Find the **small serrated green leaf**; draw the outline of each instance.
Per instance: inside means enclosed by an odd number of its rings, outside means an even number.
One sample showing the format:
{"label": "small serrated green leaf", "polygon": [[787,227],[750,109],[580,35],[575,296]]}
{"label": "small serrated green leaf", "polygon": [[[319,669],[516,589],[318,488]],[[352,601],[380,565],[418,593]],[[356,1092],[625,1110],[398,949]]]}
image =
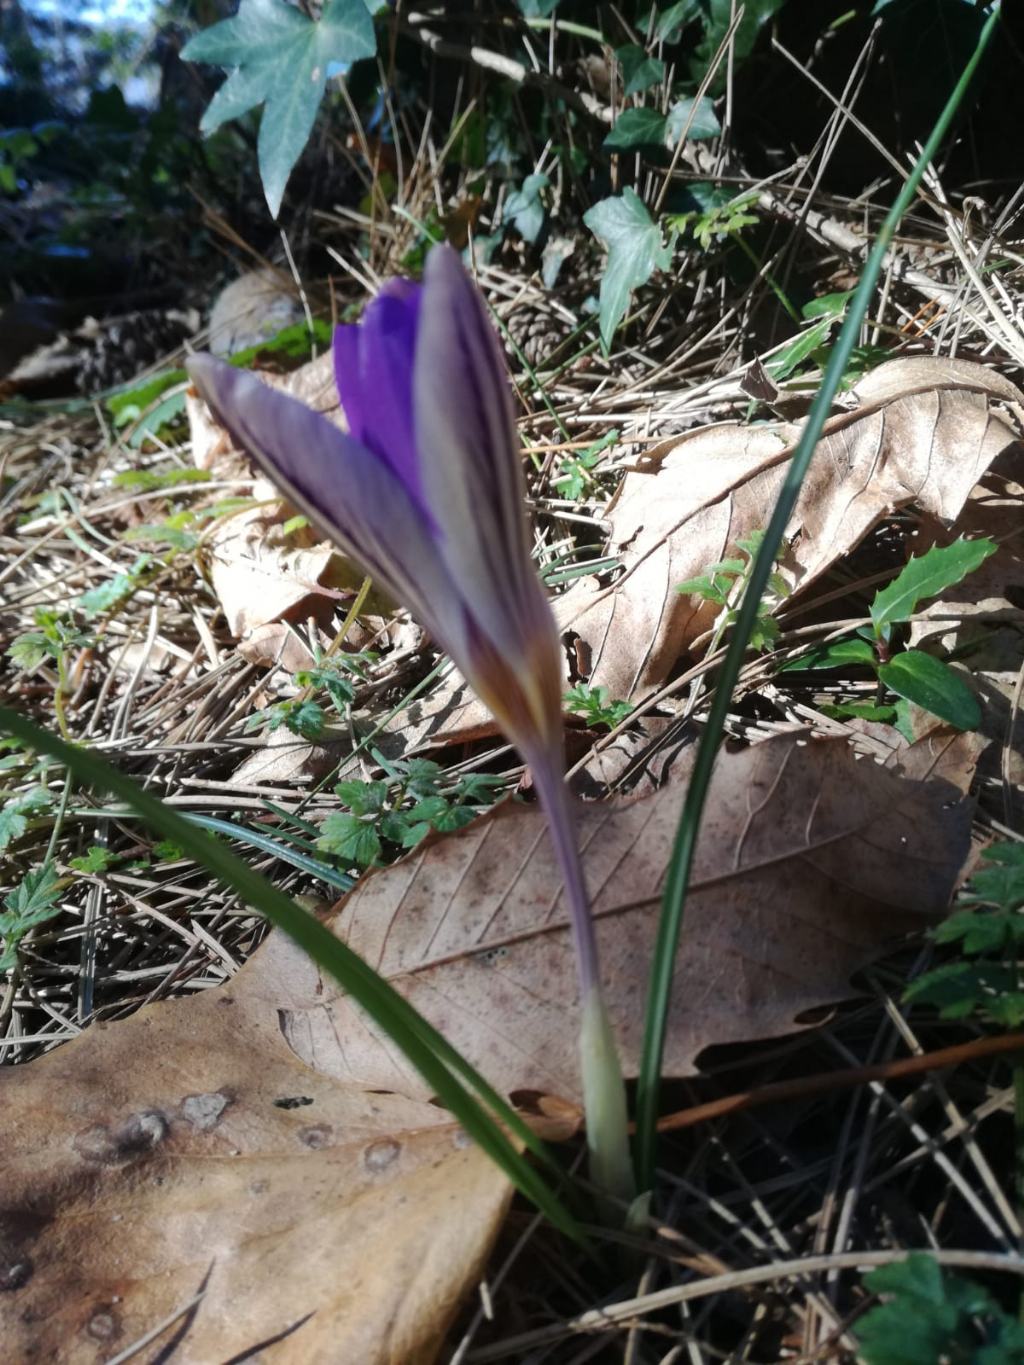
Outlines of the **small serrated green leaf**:
{"label": "small serrated green leaf", "polygon": [[32,815],[40,812],[49,806],[51,801],[50,793],[43,787],[34,787],[6,802],[0,809],[0,853],[14,840],[21,837],[28,830],[28,822]]}
{"label": "small serrated green leaf", "polygon": [[879,667],[878,676],[885,686],[902,698],[921,707],[959,729],[966,731],[978,729],[982,720],[981,709],[976,697],[960,674],[943,662],[920,650],[907,650],[894,656],[890,662]]}
{"label": "small serrated green leaf", "polygon": [[116,859],[108,848],[98,845],[91,845],[84,856],[73,857],[69,861],[69,865],[76,871],[86,875],[93,875],[103,873]]}
{"label": "small serrated green leaf", "polygon": [[969,540],[962,537],[947,546],[934,546],[922,556],[912,558],[896,578],[876,595],[869,610],[876,635],[881,639],[893,624],[910,619],[922,600],[935,596],[959,582],[983,563],[999,547],[989,538]]}
{"label": "small serrated green leaf", "polygon": [[632,188],[626,187],[621,196],[608,198],[594,205],[584,216],[585,225],[607,245],[609,254],[600,288],[600,326],[602,345],[607,354],[616,328],[626,313],[632,292],[645,283],[657,269],[666,269],[671,261],[672,243],[664,244],[660,227],[651,218],[646,206]]}
{"label": "small serrated green leaf", "polygon": [[379,857],[381,850],[380,840],[374,825],[355,815],[336,812],[327,816],[321,826],[321,835],[317,841],[317,847],[343,860],[361,867],[368,867]]}
{"label": "small serrated green leaf", "polygon": [[51,918],[59,912],[60,907],[55,904],[65,884],[59,879],[54,865],[49,862],[28,872],[21,883],[4,898],[4,905],[9,913],[0,915],[0,932],[6,937],[21,936],[30,928]]}
{"label": "small serrated green leaf", "polygon": [[5,652],[16,667],[30,672],[46,659],[56,654],[56,645],[40,632],[27,632],[16,637]]}
{"label": "small serrated green leaf", "polygon": [[387,783],[382,781],[368,782],[356,779],[349,779],[337,783],[334,789],[336,793],[355,815],[359,816],[379,813],[383,808],[387,800]]}

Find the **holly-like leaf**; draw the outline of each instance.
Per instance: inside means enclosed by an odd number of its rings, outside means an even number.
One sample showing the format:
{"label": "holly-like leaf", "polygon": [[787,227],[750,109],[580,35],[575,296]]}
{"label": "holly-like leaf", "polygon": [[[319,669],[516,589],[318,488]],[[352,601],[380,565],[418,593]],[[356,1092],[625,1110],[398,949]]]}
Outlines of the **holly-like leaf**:
{"label": "holly-like leaf", "polygon": [[878,671],[879,678],[888,688],[899,696],[918,705],[961,730],[976,730],[981,724],[981,709],[975,696],[961,676],[945,663],[920,650],[908,650],[898,654],[887,664],[881,666]]}
{"label": "holly-like leaf", "polygon": [[281,0],[243,0],[238,13],[195,36],[181,52],[186,60],[218,65],[232,71],[205,111],[201,126],[204,135],[264,103],[258,141],[259,169],[271,215],[277,216],[289,174],[308,140],[325,87],[330,63],[346,64],[374,54],[376,47],[373,24],[364,0],[326,0],[320,20],[315,22]]}
{"label": "holly-like leaf", "polygon": [[947,546],[934,546],[922,556],[914,557],[890,584],[875,595],[870,611],[875,634],[885,639],[892,624],[910,619],[922,600],[935,596],[959,582],[968,574],[978,568],[998,547],[990,538],[967,540],[962,537]]}
{"label": "holly-like leaf", "polygon": [[585,225],[607,245],[609,254],[600,289],[600,326],[603,349],[608,352],[614,331],[626,312],[633,290],[646,283],[656,269],[666,269],[671,261],[672,242],[665,245],[659,225],[654,222],[642,201],[631,188],[626,187],[621,197],[610,197],[594,205],[584,216]]}

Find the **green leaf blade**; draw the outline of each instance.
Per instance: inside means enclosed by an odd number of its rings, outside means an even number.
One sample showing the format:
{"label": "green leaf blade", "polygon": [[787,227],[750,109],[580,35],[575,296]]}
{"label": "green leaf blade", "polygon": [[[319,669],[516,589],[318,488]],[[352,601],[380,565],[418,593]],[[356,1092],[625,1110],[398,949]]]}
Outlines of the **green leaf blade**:
{"label": "green leaf blade", "polygon": [[633,291],[647,282],[656,269],[666,269],[671,262],[671,246],[664,243],[659,225],[652,220],[645,205],[632,189],[626,187],[621,197],[610,197],[593,206],[584,216],[585,225],[607,245],[609,254],[600,288],[600,327],[602,346],[607,354],[616,328],[626,313]]}
{"label": "green leaf blade", "polygon": [[960,675],[948,665],[930,655],[918,650],[906,650],[878,669],[879,679],[897,695],[922,707],[960,730],[971,731],[979,728],[982,718],[980,706],[974,694]]}
{"label": "green leaf blade", "polygon": [[881,638],[893,624],[910,619],[922,600],[935,596],[958,583],[967,575],[975,570],[999,547],[989,538],[970,540],[961,537],[948,546],[934,546],[920,557],[913,557],[897,577],[885,588],[875,595],[870,612],[876,636]]}

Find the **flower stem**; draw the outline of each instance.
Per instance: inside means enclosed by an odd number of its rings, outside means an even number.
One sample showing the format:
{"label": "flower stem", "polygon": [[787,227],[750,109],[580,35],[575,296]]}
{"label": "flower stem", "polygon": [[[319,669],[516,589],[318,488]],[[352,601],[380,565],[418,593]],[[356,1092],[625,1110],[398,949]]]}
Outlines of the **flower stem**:
{"label": "flower stem", "polygon": [[635,1190],[628,1132],[628,1119],[624,1081],[613,1030],[602,992],[596,936],[578,846],[570,796],[558,764],[546,755],[530,759],[530,768],[545,813],[552,842],[562,876],[568,905],[578,974],[581,1010],[580,1053],[582,1086],[591,1179],[605,1193],[630,1204]]}

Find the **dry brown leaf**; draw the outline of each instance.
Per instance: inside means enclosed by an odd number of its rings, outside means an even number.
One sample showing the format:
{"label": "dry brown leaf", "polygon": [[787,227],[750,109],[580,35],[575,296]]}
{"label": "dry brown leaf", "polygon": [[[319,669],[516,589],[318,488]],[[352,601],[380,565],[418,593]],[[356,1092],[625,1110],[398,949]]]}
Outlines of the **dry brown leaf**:
{"label": "dry brown leaf", "polygon": [[[709,1044],[786,1034],[805,1011],[850,995],[849,976],[896,934],[944,910],[969,844],[970,805],[950,781],[912,781],[854,754],[843,740],[811,740],[802,731],[782,735],[718,760],[703,828],[679,961],[664,1074],[690,1074],[699,1053]],[[540,812],[507,803],[490,817],[365,880],[340,904],[336,930],[505,1091],[532,1090],[578,1098],[574,968],[558,880]],[[609,997],[627,1072],[635,1071],[661,884],[684,794],[679,784],[648,798],[580,807],[581,836]],[[403,1093],[422,1094],[422,1084],[344,995],[336,991],[299,952],[277,936],[262,955],[262,969],[287,980],[300,1007],[281,1012],[282,1031],[299,1056],[332,1074]]]}
{"label": "dry brown leaf", "polygon": [[127,1021],[95,1025],[82,1036],[30,1065],[0,1074],[3,1120],[0,1132],[0,1337],[5,1361],[100,1365],[203,1294],[199,1302],[162,1331],[140,1359],[155,1360],[175,1341],[173,1360],[184,1365],[213,1365],[276,1341],[266,1358],[284,1365],[423,1365],[433,1359],[457,1305],[477,1276],[507,1207],[508,1185],[497,1169],[435,1106],[335,1080],[300,1062],[281,1037],[278,1011],[306,1007],[259,965],[263,950],[228,984],[194,998],[149,1006]]}
{"label": "dry brown leaf", "polygon": [[1024,720],[1013,708],[1024,661],[1024,540],[1021,511],[1024,501],[1024,448],[1016,447],[999,459],[973,491],[963,512],[951,531],[938,526],[924,528],[923,537],[946,543],[960,535],[994,537],[1000,547],[981,567],[922,609],[911,625],[910,643],[927,651],[937,646],[944,654],[955,651],[982,703],[982,734],[992,742],[982,764],[982,773],[1005,784],[1006,819],[1009,824],[1021,809],[1021,792],[1024,787]]}
{"label": "dry brown leaf", "polygon": [[[614,697],[629,697],[661,685],[674,662],[714,621],[718,608],[695,597],[678,595],[675,585],[699,575],[705,566],[735,553],[736,541],[767,524],[800,431],[792,425],[749,427],[729,424],[696,431],[656,449],[656,471],[628,473],[610,515],[612,526],[609,550],[621,557],[626,573],[610,588],[597,590],[583,581],[556,604],[561,627],[578,635],[577,649],[591,684],[606,686]],[[858,408],[828,421],[787,531],[790,544],[780,566],[793,591],[806,587],[894,509],[913,502],[944,522],[951,522],[993,460],[1019,437],[1024,395],[996,372],[967,362],[917,358],[888,362],[865,378],[857,389]],[[1014,409],[1012,421],[996,404]]]}

